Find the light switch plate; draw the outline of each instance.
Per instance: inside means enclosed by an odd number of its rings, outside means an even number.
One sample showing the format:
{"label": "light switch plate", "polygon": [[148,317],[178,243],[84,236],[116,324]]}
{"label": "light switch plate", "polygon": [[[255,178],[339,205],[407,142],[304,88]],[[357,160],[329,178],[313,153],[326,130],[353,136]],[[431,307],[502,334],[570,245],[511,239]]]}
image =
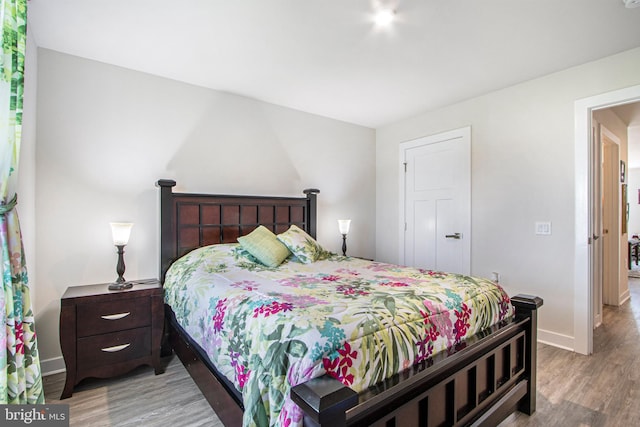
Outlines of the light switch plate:
{"label": "light switch plate", "polygon": [[551,222],[536,222],[535,225],[535,234],[538,235],[551,235]]}

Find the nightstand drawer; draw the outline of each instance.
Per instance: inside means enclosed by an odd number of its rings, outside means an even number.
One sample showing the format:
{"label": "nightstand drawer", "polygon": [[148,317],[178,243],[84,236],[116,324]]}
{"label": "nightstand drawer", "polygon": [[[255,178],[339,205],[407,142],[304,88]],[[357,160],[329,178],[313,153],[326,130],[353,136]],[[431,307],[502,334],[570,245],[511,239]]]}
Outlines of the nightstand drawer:
{"label": "nightstand drawer", "polygon": [[85,337],[110,332],[136,328],[143,326],[147,326],[151,324],[151,302],[149,297],[143,297],[98,303],[77,305],[77,337]]}
{"label": "nightstand drawer", "polygon": [[78,360],[82,360],[82,368],[84,369],[116,363],[143,357],[150,356],[151,352],[151,329],[147,327],[93,336],[84,338],[79,338],[77,342],[77,350]]}

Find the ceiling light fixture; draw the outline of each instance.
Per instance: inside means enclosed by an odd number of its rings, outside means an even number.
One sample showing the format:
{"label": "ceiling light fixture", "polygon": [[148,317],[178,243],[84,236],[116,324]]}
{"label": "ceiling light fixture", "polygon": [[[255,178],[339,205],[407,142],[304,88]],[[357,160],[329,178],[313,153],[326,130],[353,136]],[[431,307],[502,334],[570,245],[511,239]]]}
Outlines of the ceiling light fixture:
{"label": "ceiling light fixture", "polygon": [[395,19],[396,14],[395,10],[389,9],[381,9],[377,11],[374,17],[374,21],[378,26],[385,27],[389,26]]}
{"label": "ceiling light fixture", "polygon": [[640,7],[640,0],[623,0],[624,4],[625,4],[626,8],[633,8]]}

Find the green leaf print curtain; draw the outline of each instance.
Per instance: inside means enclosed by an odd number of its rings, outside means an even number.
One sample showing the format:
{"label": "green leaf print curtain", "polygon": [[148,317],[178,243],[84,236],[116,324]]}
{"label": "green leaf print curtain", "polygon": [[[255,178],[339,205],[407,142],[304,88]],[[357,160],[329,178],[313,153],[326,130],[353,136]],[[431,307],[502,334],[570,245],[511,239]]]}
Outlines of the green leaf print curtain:
{"label": "green leaf print curtain", "polygon": [[0,326],[0,404],[44,403],[41,374],[27,272],[19,223],[16,209],[17,197],[16,193],[18,164],[21,137],[24,72],[24,56],[26,44],[26,0],[0,0],[0,17],[2,28],[2,51],[0,55],[0,242],[2,285],[0,289],[0,321],[4,322],[4,327]]}

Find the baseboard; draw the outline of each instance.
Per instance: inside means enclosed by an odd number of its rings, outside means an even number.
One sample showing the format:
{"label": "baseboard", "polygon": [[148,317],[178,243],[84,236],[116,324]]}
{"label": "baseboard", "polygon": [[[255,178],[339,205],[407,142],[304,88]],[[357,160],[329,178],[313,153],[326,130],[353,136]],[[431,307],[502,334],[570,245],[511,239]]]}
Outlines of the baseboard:
{"label": "baseboard", "polygon": [[42,376],[46,376],[64,372],[66,371],[66,367],[62,356],[53,358],[40,361]]}
{"label": "baseboard", "polygon": [[619,297],[619,304],[620,306],[627,302],[630,298],[630,292],[628,288],[626,291],[622,293]]}
{"label": "baseboard", "polygon": [[575,351],[574,337],[561,334],[558,333],[540,329],[538,329],[538,341],[545,344],[571,351]]}

